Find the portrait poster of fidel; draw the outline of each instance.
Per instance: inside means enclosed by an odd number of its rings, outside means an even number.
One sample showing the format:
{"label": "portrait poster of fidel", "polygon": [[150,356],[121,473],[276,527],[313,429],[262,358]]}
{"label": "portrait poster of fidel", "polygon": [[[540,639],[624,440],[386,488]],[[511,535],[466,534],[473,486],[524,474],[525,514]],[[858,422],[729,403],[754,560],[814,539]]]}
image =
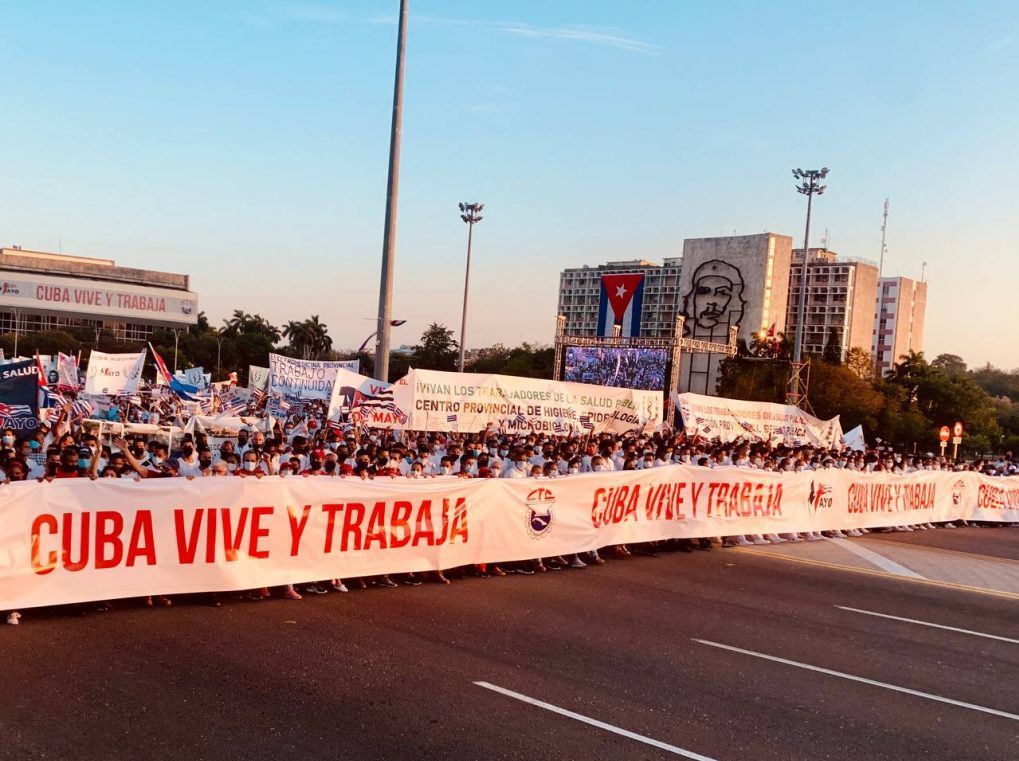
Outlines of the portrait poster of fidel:
{"label": "portrait poster of fidel", "polygon": [[325,360],[303,360],[269,353],[268,394],[272,397],[298,401],[319,400],[325,401],[330,398],[337,372],[341,369],[356,371],[359,364],[358,360],[329,361]]}
{"label": "portrait poster of fidel", "polygon": [[417,430],[479,432],[490,426],[506,432],[545,432],[556,434],[585,431],[618,433],[652,431],[663,420],[663,394],[659,391],[649,391],[492,374],[459,373],[425,370],[412,370],[395,384],[394,402],[408,417],[406,428]]}
{"label": "portrait poster of fidel", "polygon": [[24,360],[0,365],[0,427],[13,429],[18,435],[34,432],[38,427],[39,378],[36,360],[30,358]]}
{"label": "portrait poster of fidel", "polygon": [[362,479],[355,477],[298,477],[163,479],[57,479],[51,483],[15,482],[0,489],[4,519],[0,522],[0,610],[159,594],[239,590],[336,578],[431,570],[478,563],[505,562],[574,553],[617,544],[675,538],[867,528],[963,519],[990,522],[1019,522],[1019,478],[991,478],[971,472],[869,473],[835,469],[793,473],[673,465],[643,470],[580,474],[558,479]]}

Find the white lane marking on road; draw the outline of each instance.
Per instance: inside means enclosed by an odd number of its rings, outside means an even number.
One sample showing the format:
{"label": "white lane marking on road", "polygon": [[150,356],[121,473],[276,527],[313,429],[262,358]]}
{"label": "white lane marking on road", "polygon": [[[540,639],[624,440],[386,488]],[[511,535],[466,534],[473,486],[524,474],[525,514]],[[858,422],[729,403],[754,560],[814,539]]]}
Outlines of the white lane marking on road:
{"label": "white lane marking on road", "polygon": [[1019,721],[1019,715],[928,693],[824,668],[740,648],[710,641],[692,638],[696,642],[706,645],[816,672],[882,688],[951,705],[957,706],[1013,720]]}
{"label": "white lane marking on road", "polygon": [[870,611],[851,607],[837,605],[833,607],[843,610],[883,618],[961,633],[972,635],[1019,645],[1019,639],[1016,639],[945,625]]}
{"label": "white lane marking on road", "polygon": [[695,761],[716,761],[709,757],[668,744],[606,723],[530,697],[483,681],[476,681],[475,685],[546,710],[643,743]]}
{"label": "white lane marking on road", "polygon": [[922,575],[874,551],[848,540],[828,538],[829,541],[867,561],[884,571],[893,574],[912,578],[923,579]]}

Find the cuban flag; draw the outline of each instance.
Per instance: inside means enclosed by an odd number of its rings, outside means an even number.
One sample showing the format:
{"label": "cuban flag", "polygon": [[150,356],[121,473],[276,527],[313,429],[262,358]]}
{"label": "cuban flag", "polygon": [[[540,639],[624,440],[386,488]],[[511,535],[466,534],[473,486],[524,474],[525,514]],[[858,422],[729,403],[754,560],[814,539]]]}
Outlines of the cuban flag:
{"label": "cuban flag", "polygon": [[641,314],[643,299],[644,274],[607,274],[602,276],[600,297],[597,336],[613,336],[613,325],[621,325],[621,336],[640,336]]}

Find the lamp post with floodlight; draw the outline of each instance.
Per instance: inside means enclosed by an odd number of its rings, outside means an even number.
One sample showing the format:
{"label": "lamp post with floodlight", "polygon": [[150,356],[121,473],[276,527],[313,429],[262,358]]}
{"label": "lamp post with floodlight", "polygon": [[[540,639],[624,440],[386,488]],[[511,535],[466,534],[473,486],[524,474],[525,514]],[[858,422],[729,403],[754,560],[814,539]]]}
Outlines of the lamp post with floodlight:
{"label": "lamp post with floodlight", "polygon": [[807,278],[809,251],[809,238],[813,195],[822,195],[828,186],[818,184],[829,174],[829,169],[825,167],[818,170],[792,169],[793,176],[801,182],[796,188],[798,193],[806,195],[808,199],[802,262],[793,355],[793,364],[787,400],[788,404],[799,405],[803,394],[801,380],[802,364],[802,350],[806,313]]}
{"label": "lamp post with floodlight", "polygon": [[465,360],[465,335],[467,314],[469,281],[471,258],[472,234],[474,224],[478,223],[484,218],[480,215],[485,205],[479,203],[459,203],[461,218],[468,226],[468,236],[465,280],[459,353],[458,372],[464,372]]}

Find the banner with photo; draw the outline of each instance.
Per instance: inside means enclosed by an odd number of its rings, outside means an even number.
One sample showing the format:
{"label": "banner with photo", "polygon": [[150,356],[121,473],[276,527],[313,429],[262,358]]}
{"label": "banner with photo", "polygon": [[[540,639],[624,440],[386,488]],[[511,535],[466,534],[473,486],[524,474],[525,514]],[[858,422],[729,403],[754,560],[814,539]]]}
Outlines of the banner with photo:
{"label": "banner with photo", "polygon": [[661,391],[648,391],[491,374],[456,373],[426,370],[413,370],[395,384],[394,402],[409,417],[405,428],[415,430],[477,432],[489,427],[506,432],[565,434],[585,431],[623,433],[634,431],[649,432],[661,423],[663,418],[663,396]]}
{"label": "banner with photo", "polygon": [[249,365],[249,373],[248,377],[247,388],[254,390],[260,391],[266,388],[269,376],[269,368],[252,365]]}
{"label": "banner with photo", "polygon": [[321,580],[427,570],[564,555],[615,545],[665,539],[864,528],[962,519],[995,522],[1019,522],[1019,478],[990,478],[971,473],[934,472],[904,476],[836,470],[788,473],[675,465],[639,471],[582,474],[558,479],[361,479],[356,477],[143,479],[58,479],[51,483],[19,482],[4,486],[4,519],[0,524],[0,610],[148,595],[238,590]]}
{"label": "banner with photo", "polygon": [[732,442],[738,439],[796,446],[810,445],[817,447],[841,449],[843,432],[838,416],[829,420],[821,420],[792,405],[739,400],[688,393],[673,393],[672,397],[681,416],[686,434],[691,437],[698,436],[710,441]]}
{"label": "banner with photo", "polygon": [[324,360],[303,360],[270,353],[269,359],[268,391],[271,396],[283,397],[292,400],[326,400],[330,398],[337,373],[341,369],[356,372],[359,365],[359,360],[328,361]]}
{"label": "banner with photo", "polygon": [[116,396],[135,393],[138,388],[146,355],[145,351],[137,353],[111,354],[93,350],[89,358],[84,391],[89,394],[98,394]]}
{"label": "banner with photo", "polygon": [[0,365],[0,428],[10,428],[19,436],[24,436],[35,432],[39,425],[39,379],[36,359],[26,359],[18,362],[10,362]]}
{"label": "banner with photo", "polygon": [[351,424],[375,428],[401,428],[405,426],[408,416],[395,403],[393,385],[354,372],[340,369],[337,374],[327,412],[327,421],[337,425]]}

